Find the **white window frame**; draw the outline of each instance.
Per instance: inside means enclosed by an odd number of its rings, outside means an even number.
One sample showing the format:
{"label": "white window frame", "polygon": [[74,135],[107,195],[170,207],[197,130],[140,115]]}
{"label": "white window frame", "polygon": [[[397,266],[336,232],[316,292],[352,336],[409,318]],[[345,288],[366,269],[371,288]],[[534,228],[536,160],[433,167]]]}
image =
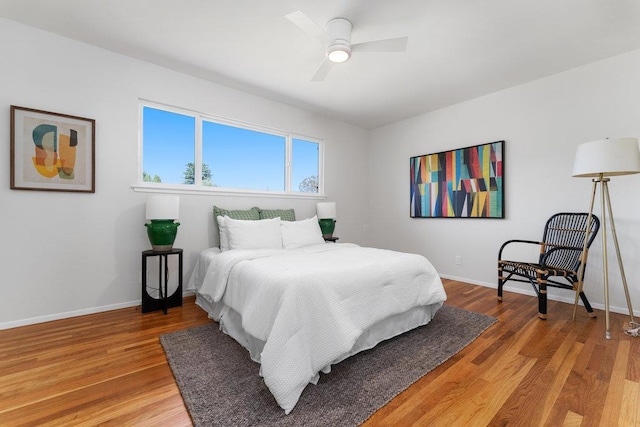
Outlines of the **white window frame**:
{"label": "white window frame", "polygon": [[[180,108],[145,100],[139,100],[138,116],[138,162],[137,183],[131,187],[136,191],[147,192],[192,193],[236,195],[248,195],[266,197],[287,197],[313,199],[326,199],[324,192],[324,141],[319,138],[301,134],[253,124],[186,109]],[[285,138],[285,191],[278,191],[243,189],[202,186],[202,137],[203,121],[207,121],[273,135]],[[195,171],[194,184],[178,184],[147,182],[143,181],[143,110],[147,107],[195,118],[194,166]],[[292,148],[294,139],[302,140],[318,144],[318,193],[301,192],[292,189],[291,177],[292,167]]]}

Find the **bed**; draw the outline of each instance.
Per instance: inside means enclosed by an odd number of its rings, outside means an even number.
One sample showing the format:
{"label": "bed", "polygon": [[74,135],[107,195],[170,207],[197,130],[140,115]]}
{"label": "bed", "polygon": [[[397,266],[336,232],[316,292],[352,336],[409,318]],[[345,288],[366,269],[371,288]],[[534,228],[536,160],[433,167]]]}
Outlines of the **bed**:
{"label": "bed", "polygon": [[220,246],[202,251],[197,261],[188,286],[196,292],[196,303],[220,324],[220,328],[247,349],[252,360],[260,364],[259,373],[280,407],[288,414],[294,407],[308,383],[317,384],[320,372],[329,373],[333,365],[356,353],[373,347],[380,342],[430,322],[447,297],[438,274],[427,259],[418,255],[365,247],[349,243],[324,243],[316,217],[300,221],[283,221],[280,217],[236,220],[226,215],[216,215],[220,231]]}

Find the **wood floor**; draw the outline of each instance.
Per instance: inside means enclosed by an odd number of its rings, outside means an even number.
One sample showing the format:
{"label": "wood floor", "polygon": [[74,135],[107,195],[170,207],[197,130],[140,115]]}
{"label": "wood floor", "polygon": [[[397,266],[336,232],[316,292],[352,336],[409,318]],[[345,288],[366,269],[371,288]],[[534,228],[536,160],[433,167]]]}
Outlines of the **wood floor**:
{"label": "wood floor", "polygon": [[[449,304],[496,317],[500,320],[465,349],[418,381],[371,417],[365,425],[470,426],[501,425],[640,426],[640,338],[631,338],[621,332],[626,316],[612,314],[612,340],[604,340],[604,314],[600,311],[597,319],[588,318],[582,308],[575,323],[571,321],[572,306],[550,301],[548,321],[539,320],[536,315],[537,303],[533,297],[505,292],[504,302],[498,303],[494,289],[445,280]],[[132,308],[0,331],[0,426],[72,425],[163,426],[190,426],[191,422],[158,340],[161,334],[209,322],[203,311],[188,297],[181,308],[170,309],[168,316],[158,312],[142,315],[138,309]]]}

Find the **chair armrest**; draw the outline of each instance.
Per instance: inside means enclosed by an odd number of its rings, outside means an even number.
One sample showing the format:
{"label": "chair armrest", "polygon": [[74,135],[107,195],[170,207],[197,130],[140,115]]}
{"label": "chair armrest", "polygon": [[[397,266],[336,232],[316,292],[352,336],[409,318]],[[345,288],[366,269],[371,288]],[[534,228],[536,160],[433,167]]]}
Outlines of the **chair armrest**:
{"label": "chair armrest", "polygon": [[503,243],[499,250],[498,258],[499,262],[502,258],[502,254],[503,250],[508,244],[515,243],[521,243],[530,244],[541,245],[542,243],[543,242],[529,240],[513,239],[514,240],[509,240]]}

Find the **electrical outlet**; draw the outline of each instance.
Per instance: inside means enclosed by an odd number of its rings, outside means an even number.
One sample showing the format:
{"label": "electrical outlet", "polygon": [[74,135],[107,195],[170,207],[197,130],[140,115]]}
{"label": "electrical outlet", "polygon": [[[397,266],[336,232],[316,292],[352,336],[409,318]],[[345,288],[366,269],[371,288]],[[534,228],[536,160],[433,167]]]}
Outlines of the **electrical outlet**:
{"label": "electrical outlet", "polygon": [[462,263],[462,257],[460,255],[456,255],[455,258],[455,264],[457,265],[461,265]]}
{"label": "electrical outlet", "polygon": [[367,232],[368,230],[368,224],[363,224],[363,232]]}

